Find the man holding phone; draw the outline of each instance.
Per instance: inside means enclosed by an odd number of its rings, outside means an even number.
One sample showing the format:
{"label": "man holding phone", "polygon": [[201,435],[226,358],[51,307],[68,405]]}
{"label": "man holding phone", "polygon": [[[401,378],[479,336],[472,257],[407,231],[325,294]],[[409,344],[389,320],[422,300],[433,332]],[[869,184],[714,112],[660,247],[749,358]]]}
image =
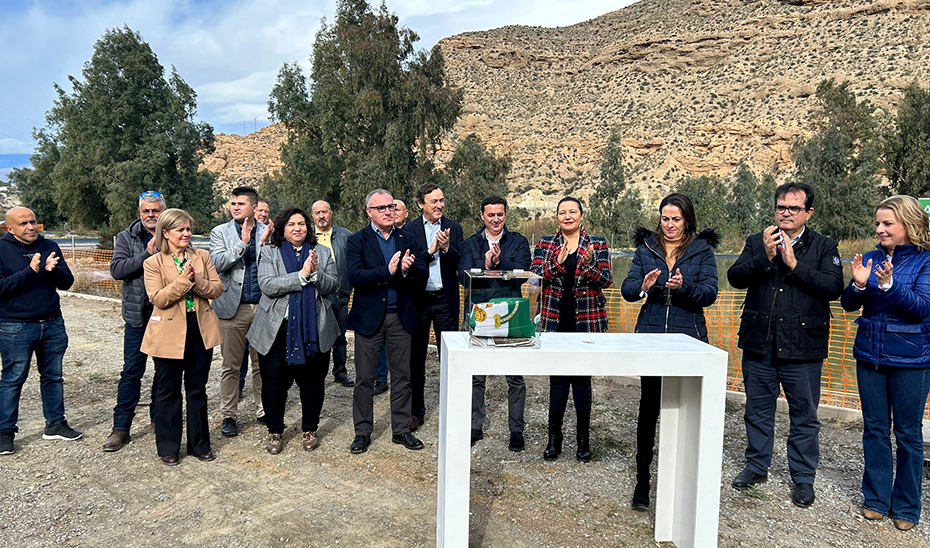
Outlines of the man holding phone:
{"label": "man holding phone", "polygon": [[767,470],[771,463],[776,405],[780,386],[784,391],[789,406],[790,430],[787,445],[788,464],[794,486],[792,501],[804,509],[814,502],[813,484],[819,457],[818,437],[820,426],[817,416],[823,360],[827,357],[830,321],[830,301],[838,298],[843,289],[842,267],[835,241],[812,230],[806,224],[813,214],[813,190],[806,184],[786,183],[775,190],[775,225],[748,237],[742,253],[727,273],[729,282],[736,289],[747,289],[741,321],[738,346],[743,350],[742,368],[746,394],[745,422],[747,434],[746,463],[744,469],[732,483],[734,488],[744,489],[767,481]]}

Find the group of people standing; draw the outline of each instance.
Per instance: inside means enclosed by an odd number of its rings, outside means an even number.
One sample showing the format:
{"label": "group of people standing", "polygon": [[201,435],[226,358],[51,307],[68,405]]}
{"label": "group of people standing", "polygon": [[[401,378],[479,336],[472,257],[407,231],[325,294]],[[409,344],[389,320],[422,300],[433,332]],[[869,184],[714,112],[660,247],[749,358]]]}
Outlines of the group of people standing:
{"label": "group of people standing", "polygon": [[[155,360],[151,416],[159,458],[167,465],[178,465],[182,435],[182,397],[187,397],[187,455],[213,461],[207,416],[206,384],[214,346],[222,345],[221,435],[238,435],[241,376],[251,358],[257,420],[267,426],[266,451],[277,455],[285,446],[283,418],[288,391],[295,382],[300,387],[302,447],[309,452],[320,444],[319,423],[331,355],[335,382],[354,389],[352,454],[367,452],[372,442],[374,396],[390,388],[392,442],[417,451],[425,446],[413,433],[426,421],[425,366],[430,328],[441,346],[442,332],[460,329],[459,281],[466,270],[532,270],[543,278],[539,309],[541,331],[603,333],[609,329],[604,291],[613,281],[608,243],[584,230],[582,202],[568,196],[556,207],[557,234],[540,238],[531,257],[527,238],[506,228],[507,200],[496,195],[484,199],[479,213],[484,226],[467,240],[459,223],[446,217],[443,190],[431,182],[420,186],[415,199],[423,215],[407,222],[406,206],[381,188],[368,193],[364,205],[370,224],[354,234],[332,223],[332,210],[326,201],[314,202],[310,211],[288,207],[272,221],[254,189],[244,186],[231,191],[230,221],[211,230],[210,251],[191,248],[192,218],[181,209],[168,209],[160,192],[143,192],[139,198],[140,218],[117,236],[110,272],[123,283],[124,355],[112,430],[102,449],[115,452],[128,443],[147,355]],[[930,384],[930,220],[915,198],[894,195],[876,206],[877,250],[852,258],[852,281],[845,287],[836,242],[806,226],[814,211],[812,188],[790,182],[775,189],[775,225],[748,237],[742,253],[726,274],[732,287],[747,290],[738,337],[747,399],[745,467],[731,484],[741,490],[765,482],[772,454],[776,400],[784,389],[791,422],[787,454],[795,505],[808,508],[814,501],[814,480],[819,458],[817,406],[829,338],[830,301],[840,298],[846,311],[862,310],[854,349],[864,424],[863,515],[870,520],[891,516],[897,529],[910,530],[919,520],[923,454],[921,424]],[[0,324],[3,370],[0,379],[0,454],[12,453],[20,392],[33,354],[38,357],[47,439],[76,440],[82,436],[65,422],[60,365],[67,343],[56,289],[68,289],[74,280],[57,246],[39,235],[34,213],[20,206],[7,212],[8,233],[0,240]],[[634,328],[638,333],[681,333],[708,342],[704,310],[717,300],[716,231],[699,229],[692,200],[677,192],[661,200],[656,230],[637,230],[635,254],[620,291],[627,301],[645,300]],[[556,460],[562,452],[564,415],[571,392],[576,414],[576,459],[590,461],[591,377],[572,375],[569,366],[563,376],[551,376],[546,460]],[[661,376],[641,378],[633,508],[648,509],[662,383]],[[508,376],[509,450],[523,451],[526,386],[522,376]],[[486,377],[473,378],[472,445],[484,438]],[[355,331],[355,381],[346,372],[346,329]],[[892,461],[890,430],[895,431],[896,463]]]}

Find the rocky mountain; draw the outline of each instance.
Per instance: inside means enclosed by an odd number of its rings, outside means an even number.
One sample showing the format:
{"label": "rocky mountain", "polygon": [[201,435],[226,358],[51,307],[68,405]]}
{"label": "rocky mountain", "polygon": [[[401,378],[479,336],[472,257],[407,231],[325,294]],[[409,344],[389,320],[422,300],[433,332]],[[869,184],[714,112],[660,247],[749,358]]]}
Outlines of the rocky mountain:
{"label": "rocky mountain", "polygon": [[[514,159],[510,182],[514,204],[533,209],[552,206],[566,192],[586,197],[597,182],[602,151],[612,126],[621,131],[629,180],[657,199],[683,175],[728,174],[744,159],[755,172],[787,176],[792,168],[791,143],[805,134],[817,84],[827,77],[849,82],[859,98],[868,98],[885,111],[893,112],[902,95],[902,89],[915,80],[927,87],[930,67],[930,0],[642,0],[633,5],[580,24],[562,28],[509,27],[454,36],[440,41],[452,82],[465,90],[465,107],[453,139],[475,132],[500,153],[509,153]],[[217,151],[204,165],[221,172],[221,181],[256,181],[279,165],[276,147],[284,133],[273,126],[246,137],[218,136]]]}
{"label": "rocky mountain", "polygon": [[230,190],[238,186],[260,186],[263,177],[282,168],[279,151],[280,144],[286,139],[286,131],[281,124],[273,124],[258,131],[242,136],[234,134],[229,135],[221,133],[215,136],[215,152],[204,159],[202,167],[218,174],[216,187],[221,196],[226,196]]}

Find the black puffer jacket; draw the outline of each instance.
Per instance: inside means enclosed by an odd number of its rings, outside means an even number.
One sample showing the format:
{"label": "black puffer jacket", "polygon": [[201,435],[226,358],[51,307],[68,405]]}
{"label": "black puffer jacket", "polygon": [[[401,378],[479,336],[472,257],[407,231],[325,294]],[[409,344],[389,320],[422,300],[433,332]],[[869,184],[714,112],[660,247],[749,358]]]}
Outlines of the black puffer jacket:
{"label": "black puffer jacket", "polygon": [[683,333],[703,341],[708,341],[703,309],[715,302],[718,292],[716,263],[713,250],[719,239],[714,229],[706,229],[698,233],[676,261],[671,271],[680,270],[683,281],[682,287],[674,290],[668,289],[665,285],[671,274],[664,253],[659,247],[657,234],[647,229],[639,228],[635,236],[637,247],[628,275],[621,286],[622,295],[627,301],[634,302],[642,298],[641,289],[645,275],[656,268],[661,272],[655,284],[649,290],[637,320],[636,332],[647,333]]}
{"label": "black puffer jacket", "polygon": [[143,262],[151,256],[146,249],[148,233],[140,219],[135,219],[127,229],[122,231],[117,235],[110,267],[110,271],[113,278],[122,281],[122,315],[125,322],[131,326],[138,328],[144,325],[144,315],[147,309],[151,313],[151,306],[146,293],[143,276]]}
{"label": "black puffer jacket", "polygon": [[775,351],[777,357],[782,359],[811,361],[824,359],[827,355],[830,323],[830,302],[840,296],[844,286],[840,259],[835,241],[806,227],[800,239],[793,247],[798,263],[794,270],[789,270],[778,253],[771,262],[766,256],[761,233],[750,235],[738,259],[728,270],[728,280],[735,289],[747,289],[738,337],[738,347],[746,351],[764,354],[772,350],[773,335],[777,344]]}

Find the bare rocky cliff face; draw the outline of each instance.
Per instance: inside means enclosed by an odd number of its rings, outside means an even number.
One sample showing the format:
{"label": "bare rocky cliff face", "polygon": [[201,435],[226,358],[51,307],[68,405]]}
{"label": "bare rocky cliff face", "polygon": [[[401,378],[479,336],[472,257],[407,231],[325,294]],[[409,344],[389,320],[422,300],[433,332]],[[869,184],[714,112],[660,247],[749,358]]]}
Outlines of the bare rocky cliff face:
{"label": "bare rocky cliff face", "polygon": [[[602,153],[612,126],[620,129],[629,179],[656,200],[684,175],[729,175],[742,159],[756,172],[786,177],[794,166],[789,149],[796,138],[805,135],[817,84],[827,77],[849,82],[859,98],[867,98],[886,111],[893,113],[905,87],[914,80],[927,87],[930,69],[930,0],[777,1],[773,0],[643,0],[628,7],[577,25],[559,28],[509,27],[454,36],[440,41],[452,83],[465,91],[464,111],[452,141],[474,132],[499,153],[510,153],[514,161],[509,183],[514,204],[532,209],[548,208],[567,192],[587,198],[597,181]],[[244,182],[256,184],[266,172],[281,168],[276,146],[285,138],[283,129],[274,125],[248,137],[217,136],[217,152],[205,161],[205,167],[218,172],[223,189]]]}

